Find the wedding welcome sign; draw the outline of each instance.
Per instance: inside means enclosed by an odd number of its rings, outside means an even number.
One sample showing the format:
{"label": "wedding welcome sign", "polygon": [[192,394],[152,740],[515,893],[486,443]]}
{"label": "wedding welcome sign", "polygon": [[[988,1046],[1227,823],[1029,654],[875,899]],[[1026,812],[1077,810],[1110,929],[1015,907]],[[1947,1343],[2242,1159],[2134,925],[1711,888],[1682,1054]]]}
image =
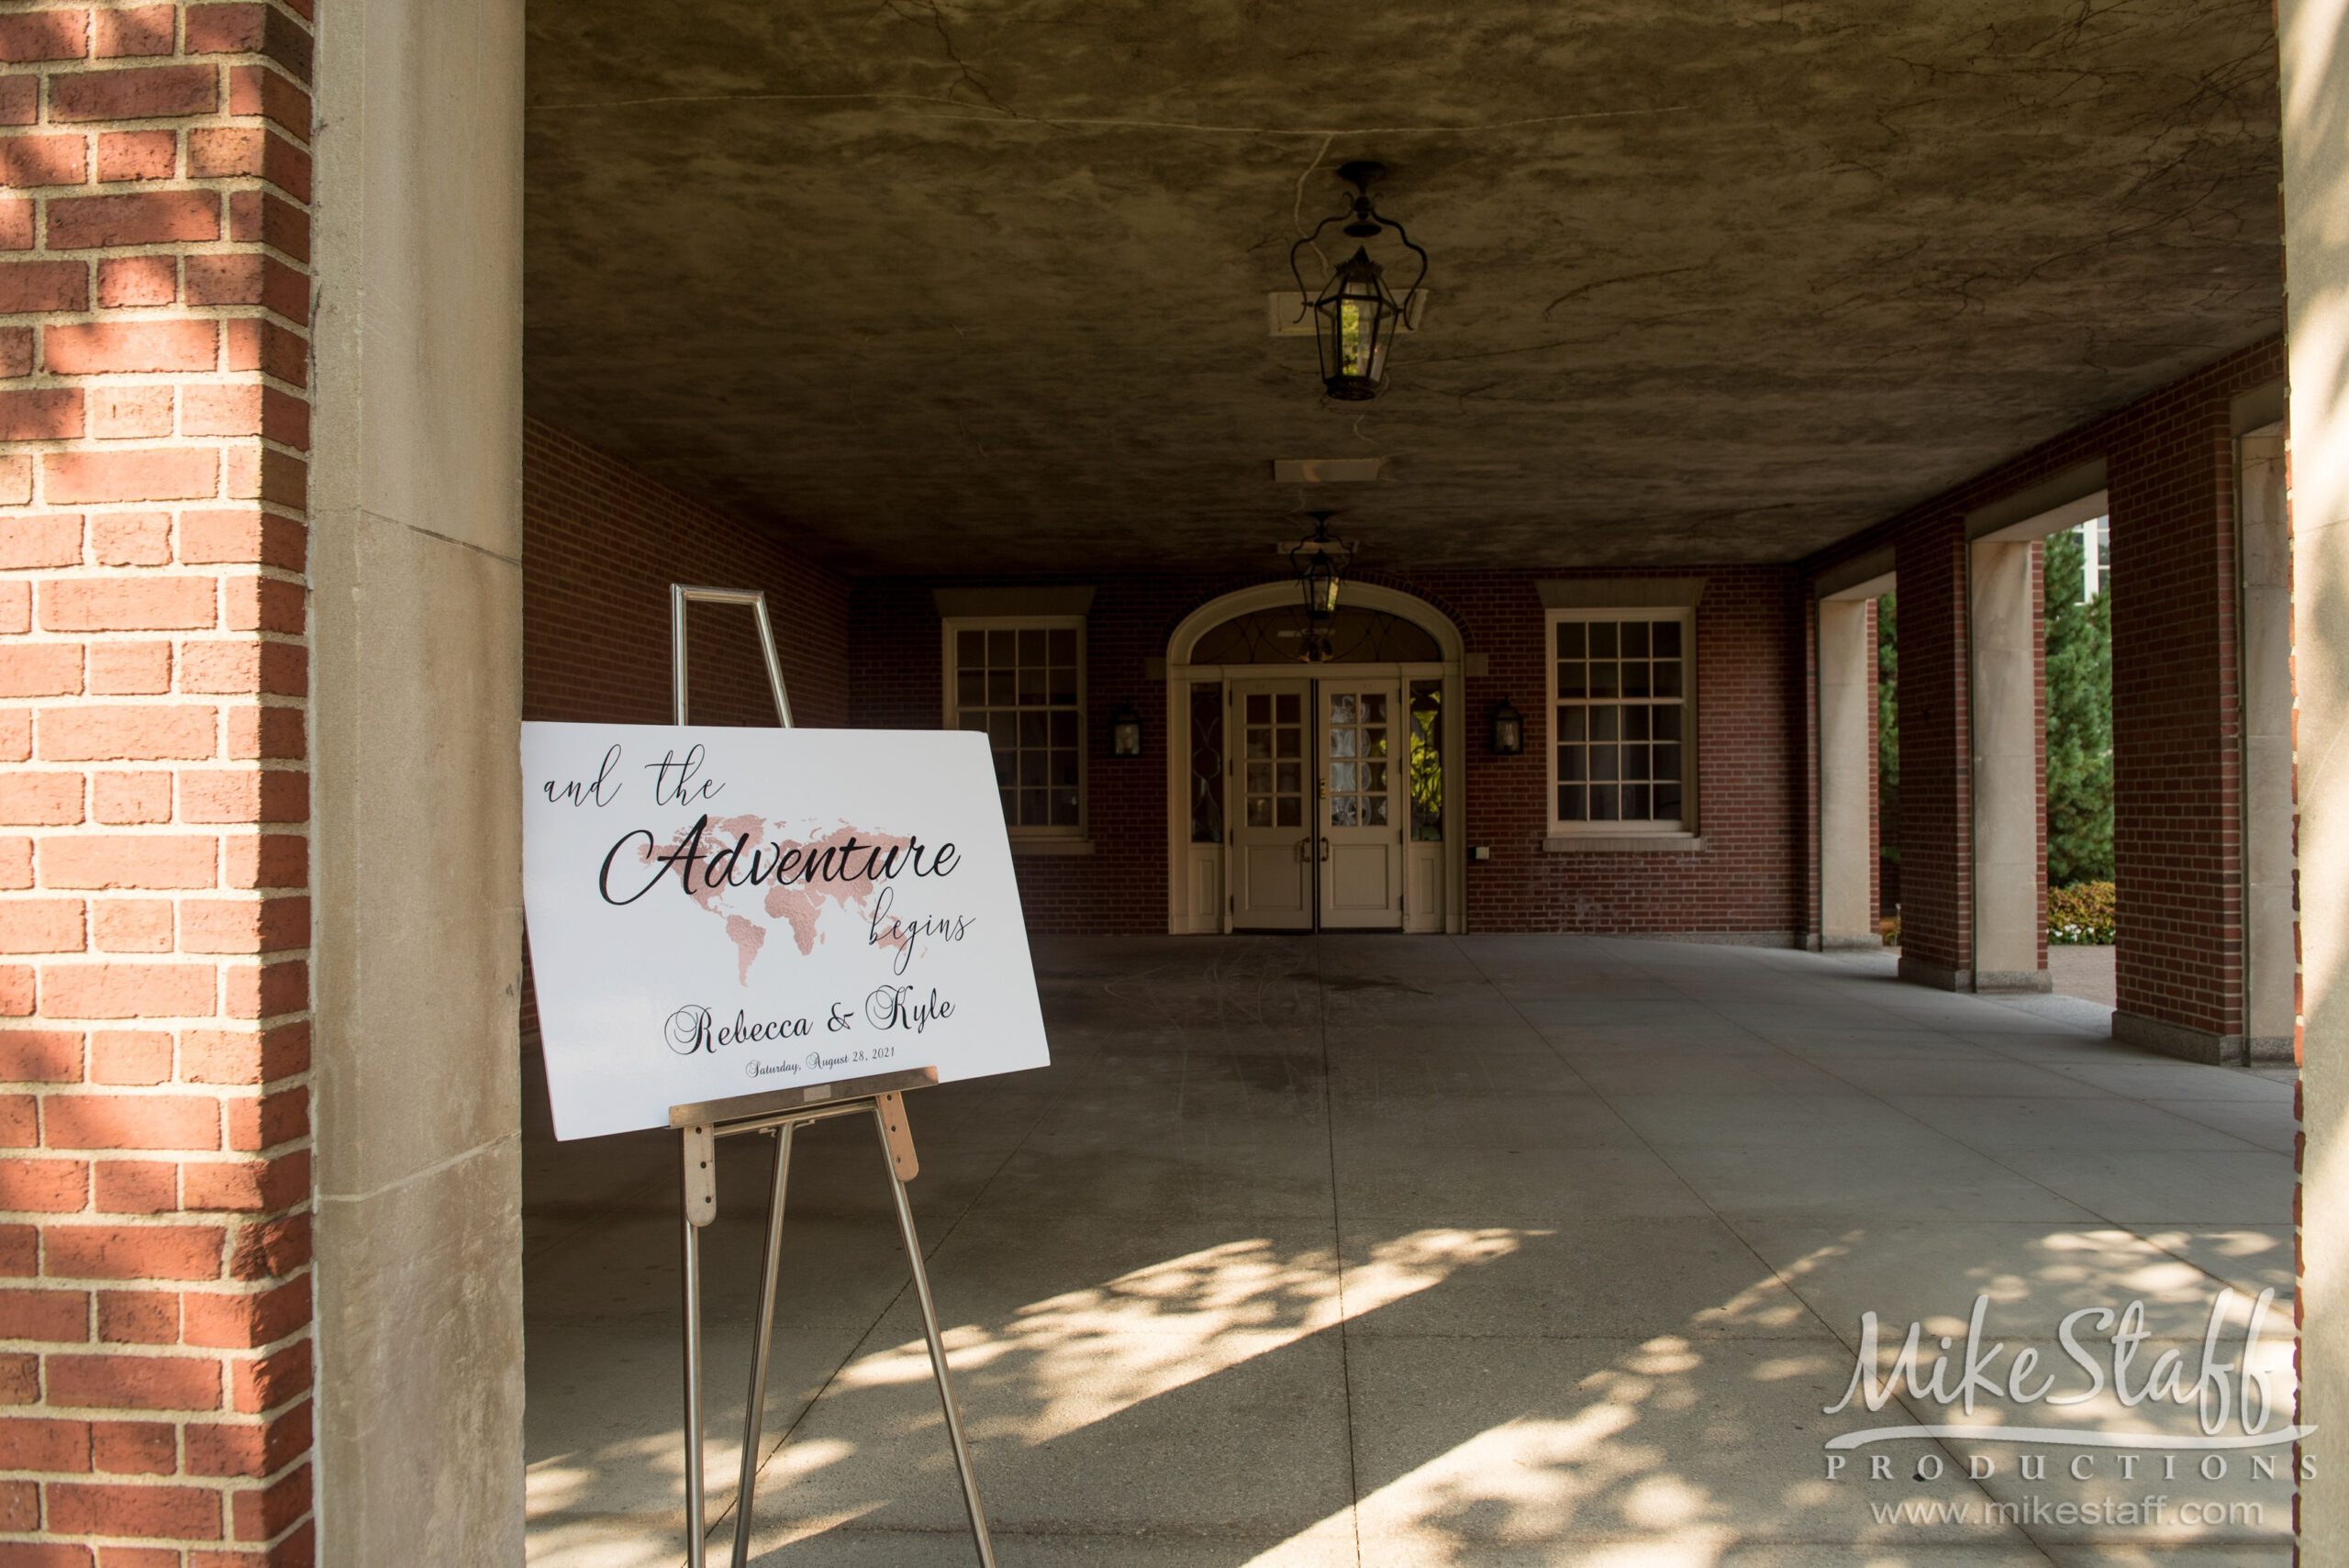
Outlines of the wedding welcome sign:
{"label": "wedding welcome sign", "polygon": [[523,727],[525,897],[533,974],[557,1136],[566,1140],[669,1124],[669,1107],[931,1068],[941,1082],[1048,1065],[1048,1051],[990,751],[980,733],[527,723]]}

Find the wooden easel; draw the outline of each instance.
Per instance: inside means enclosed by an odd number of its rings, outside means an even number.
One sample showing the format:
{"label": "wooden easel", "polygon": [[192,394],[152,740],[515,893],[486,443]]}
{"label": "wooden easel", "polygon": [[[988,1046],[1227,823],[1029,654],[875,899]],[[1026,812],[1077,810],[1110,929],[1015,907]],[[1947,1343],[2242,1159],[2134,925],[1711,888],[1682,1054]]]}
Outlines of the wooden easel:
{"label": "wooden easel", "polygon": [[[937,1083],[935,1067],[917,1070],[670,1107],[670,1125],[680,1131],[682,1143],[685,1449],[689,1568],[706,1568],[699,1233],[717,1215],[716,1140],[762,1131],[775,1137],[772,1196],[765,1240],[731,1555],[732,1568],[747,1568],[792,1139],[800,1125],[838,1117],[870,1114],[874,1119],[977,1555],[982,1568],[996,1566],[905,1183],[918,1175],[918,1162],[902,1100],[903,1091]],[[793,726],[763,592],[671,585],[674,723],[689,724],[686,607],[693,603],[736,605],[752,609],[779,723]]]}

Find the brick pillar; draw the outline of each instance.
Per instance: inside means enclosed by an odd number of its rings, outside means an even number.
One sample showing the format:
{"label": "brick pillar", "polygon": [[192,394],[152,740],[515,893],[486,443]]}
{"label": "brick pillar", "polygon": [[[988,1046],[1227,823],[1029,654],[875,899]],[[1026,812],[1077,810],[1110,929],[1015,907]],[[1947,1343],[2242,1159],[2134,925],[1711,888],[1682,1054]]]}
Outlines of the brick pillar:
{"label": "brick pillar", "polygon": [[206,1568],[310,1562],[311,1344],[306,557],[309,52],[306,6],[165,5],[0,11],[0,1563],[11,1568]]}
{"label": "brick pillar", "polygon": [[2255,356],[2168,389],[2132,410],[2110,452],[2115,859],[2118,907],[2115,1038],[2193,1060],[2236,1062],[2244,1057],[2241,712],[2238,662],[2238,575],[2230,395],[2273,373],[2272,359]]}
{"label": "brick pillar", "polygon": [[1968,606],[1963,517],[1937,508],[1906,523],[1895,538],[1898,603],[1901,901],[1901,978],[1938,987],[1971,989],[1973,966],[1973,805],[1968,745]]}

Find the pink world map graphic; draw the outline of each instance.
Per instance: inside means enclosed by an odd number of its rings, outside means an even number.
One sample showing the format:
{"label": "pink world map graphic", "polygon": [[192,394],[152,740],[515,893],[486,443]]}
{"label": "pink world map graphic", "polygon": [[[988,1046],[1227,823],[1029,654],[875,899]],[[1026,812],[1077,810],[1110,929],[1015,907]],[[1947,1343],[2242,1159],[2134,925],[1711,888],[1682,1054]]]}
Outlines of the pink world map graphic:
{"label": "pink world map graphic", "polygon": [[[688,880],[688,895],[700,907],[720,917],[738,954],[738,981],[745,985],[776,921],[786,926],[801,955],[810,955],[825,936],[820,925],[828,901],[841,911],[869,918],[878,880],[871,869],[877,863],[885,865],[911,845],[911,840],[844,825],[818,839],[772,839],[769,820],[754,815],[710,819],[704,832],[702,861]],[[748,887],[706,884],[700,869],[731,854],[728,864],[748,873],[754,851],[800,851],[798,865],[812,870],[828,851],[841,851],[835,863],[847,863],[852,847],[863,861],[863,874],[754,884]],[[891,951],[907,945],[909,936],[893,924],[867,934],[871,945]],[[665,852],[673,855],[686,847],[695,830],[689,826],[674,834]],[[661,860],[664,851],[648,842],[637,853],[647,866]],[[737,899],[758,898],[750,914],[734,906]]]}

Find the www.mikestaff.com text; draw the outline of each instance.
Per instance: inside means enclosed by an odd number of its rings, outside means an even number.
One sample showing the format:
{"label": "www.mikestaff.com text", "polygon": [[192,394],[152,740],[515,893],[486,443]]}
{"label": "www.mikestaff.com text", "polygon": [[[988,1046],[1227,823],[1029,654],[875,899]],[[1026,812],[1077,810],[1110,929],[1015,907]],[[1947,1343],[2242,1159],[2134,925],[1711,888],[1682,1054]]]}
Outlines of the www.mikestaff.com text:
{"label": "www.mikestaff.com text", "polygon": [[1916,1500],[1869,1505],[1876,1524],[1995,1529],[2014,1526],[2079,1525],[2228,1525],[2258,1528],[2265,1524],[2265,1505],[2257,1502],[2174,1501],[2165,1494],[2126,1499],[2107,1496],[2094,1501],[2053,1500],[2031,1496],[2007,1502],[1944,1502]]}

